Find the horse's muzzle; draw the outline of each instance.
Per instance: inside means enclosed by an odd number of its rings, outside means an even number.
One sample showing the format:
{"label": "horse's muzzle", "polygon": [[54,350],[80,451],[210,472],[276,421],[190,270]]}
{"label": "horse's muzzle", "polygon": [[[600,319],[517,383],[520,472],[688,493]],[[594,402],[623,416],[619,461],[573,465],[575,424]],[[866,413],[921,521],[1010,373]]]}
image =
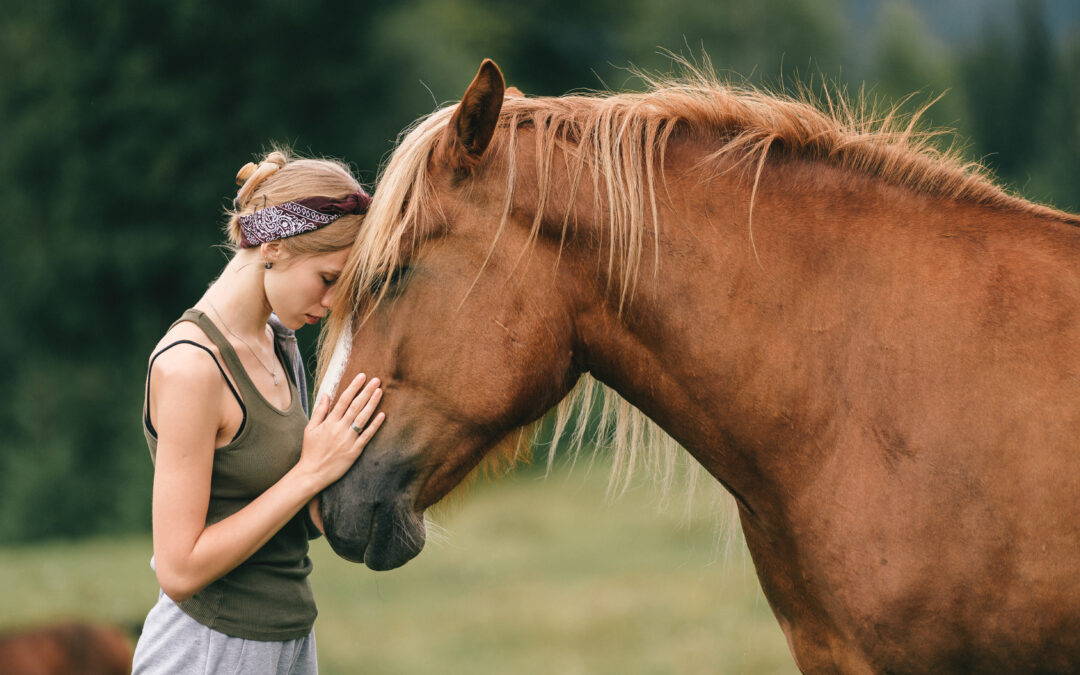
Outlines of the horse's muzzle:
{"label": "horse's muzzle", "polygon": [[384,488],[399,482],[385,480],[388,476],[380,476],[378,462],[365,462],[364,455],[342,479],[327,488],[321,495],[320,511],[328,543],[339,556],[354,562],[362,562],[372,570],[381,571],[400,567],[420,553],[425,543],[426,535],[423,514],[413,508],[412,500],[405,491],[387,492]]}
{"label": "horse's muzzle", "polygon": [[354,562],[361,562],[371,569],[377,571],[390,570],[401,566],[419,554],[424,545],[426,536],[423,518],[410,511],[404,514],[400,504],[384,503],[367,506],[350,518],[341,520],[324,518],[327,539],[333,550],[340,556]]}

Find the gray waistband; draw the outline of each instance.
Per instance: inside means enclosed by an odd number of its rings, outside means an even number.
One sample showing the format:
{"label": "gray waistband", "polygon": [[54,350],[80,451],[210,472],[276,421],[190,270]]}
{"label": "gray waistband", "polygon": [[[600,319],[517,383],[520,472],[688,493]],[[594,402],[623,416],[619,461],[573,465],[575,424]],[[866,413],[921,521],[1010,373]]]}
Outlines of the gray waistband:
{"label": "gray waistband", "polygon": [[317,675],[317,664],[314,631],[302,638],[285,641],[257,641],[229,636],[203,625],[186,614],[165,593],[159,593],[159,599],[147,616],[134,654],[133,675],[206,675],[214,673],[253,673],[277,675]]}

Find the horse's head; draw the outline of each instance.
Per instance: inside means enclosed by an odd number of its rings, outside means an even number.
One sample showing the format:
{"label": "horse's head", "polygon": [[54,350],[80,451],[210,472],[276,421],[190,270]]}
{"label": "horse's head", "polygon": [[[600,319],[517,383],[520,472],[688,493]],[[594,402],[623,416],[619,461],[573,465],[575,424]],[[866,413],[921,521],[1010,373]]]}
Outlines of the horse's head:
{"label": "horse's head", "polygon": [[404,138],[385,170],[362,233],[341,282],[343,289],[322,357],[349,350],[344,368],[322,379],[345,382],[360,371],[383,380],[386,421],[350,471],[322,494],[321,511],[329,543],[338,554],[378,570],[398,567],[419,553],[425,538],[422,512],[452,490],[495,446],[516,444],[519,428],[543,415],[571,389],[580,372],[573,362],[575,335],[573,311],[579,292],[572,262],[558,260],[559,248],[531,231],[532,216],[505,209],[507,159],[489,150],[506,93],[502,76],[495,64],[486,60],[458,106],[435,113]]}

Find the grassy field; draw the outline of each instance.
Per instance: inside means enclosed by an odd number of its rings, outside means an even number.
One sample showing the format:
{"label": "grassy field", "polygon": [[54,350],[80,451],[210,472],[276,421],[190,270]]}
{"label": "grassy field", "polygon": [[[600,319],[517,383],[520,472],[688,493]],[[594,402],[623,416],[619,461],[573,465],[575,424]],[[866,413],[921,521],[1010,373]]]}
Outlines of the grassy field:
{"label": "grassy field", "polygon": [[[430,543],[418,558],[399,570],[378,574],[336,558],[323,541],[313,542],[314,586],[321,613],[316,626],[321,671],[325,674],[364,674],[495,673],[533,674],[796,673],[782,636],[758,588],[752,566],[740,546],[729,552],[718,541],[718,525],[707,494],[695,499],[689,517],[682,502],[660,510],[651,488],[641,487],[612,502],[604,501],[605,472],[579,467],[569,474],[559,471],[546,479],[525,472],[472,488],[455,507],[438,517],[446,533]],[[149,537],[0,549],[0,630],[42,623],[61,617],[99,618],[127,625],[139,623],[156,597],[156,583],[148,565]]]}

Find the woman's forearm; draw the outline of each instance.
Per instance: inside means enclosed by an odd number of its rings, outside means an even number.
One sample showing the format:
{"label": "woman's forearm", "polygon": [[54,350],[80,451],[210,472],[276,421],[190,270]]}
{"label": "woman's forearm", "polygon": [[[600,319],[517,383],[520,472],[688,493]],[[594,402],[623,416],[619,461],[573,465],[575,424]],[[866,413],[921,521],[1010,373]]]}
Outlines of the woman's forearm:
{"label": "woman's forearm", "polygon": [[158,579],[163,591],[175,601],[185,600],[241,564],[263,546],[303,508],[312,500],[319,490],[317,481],[298,467],[294,467],[276,483],[242,509],[226,518],[203,529],[188,551],[156,562]]}

